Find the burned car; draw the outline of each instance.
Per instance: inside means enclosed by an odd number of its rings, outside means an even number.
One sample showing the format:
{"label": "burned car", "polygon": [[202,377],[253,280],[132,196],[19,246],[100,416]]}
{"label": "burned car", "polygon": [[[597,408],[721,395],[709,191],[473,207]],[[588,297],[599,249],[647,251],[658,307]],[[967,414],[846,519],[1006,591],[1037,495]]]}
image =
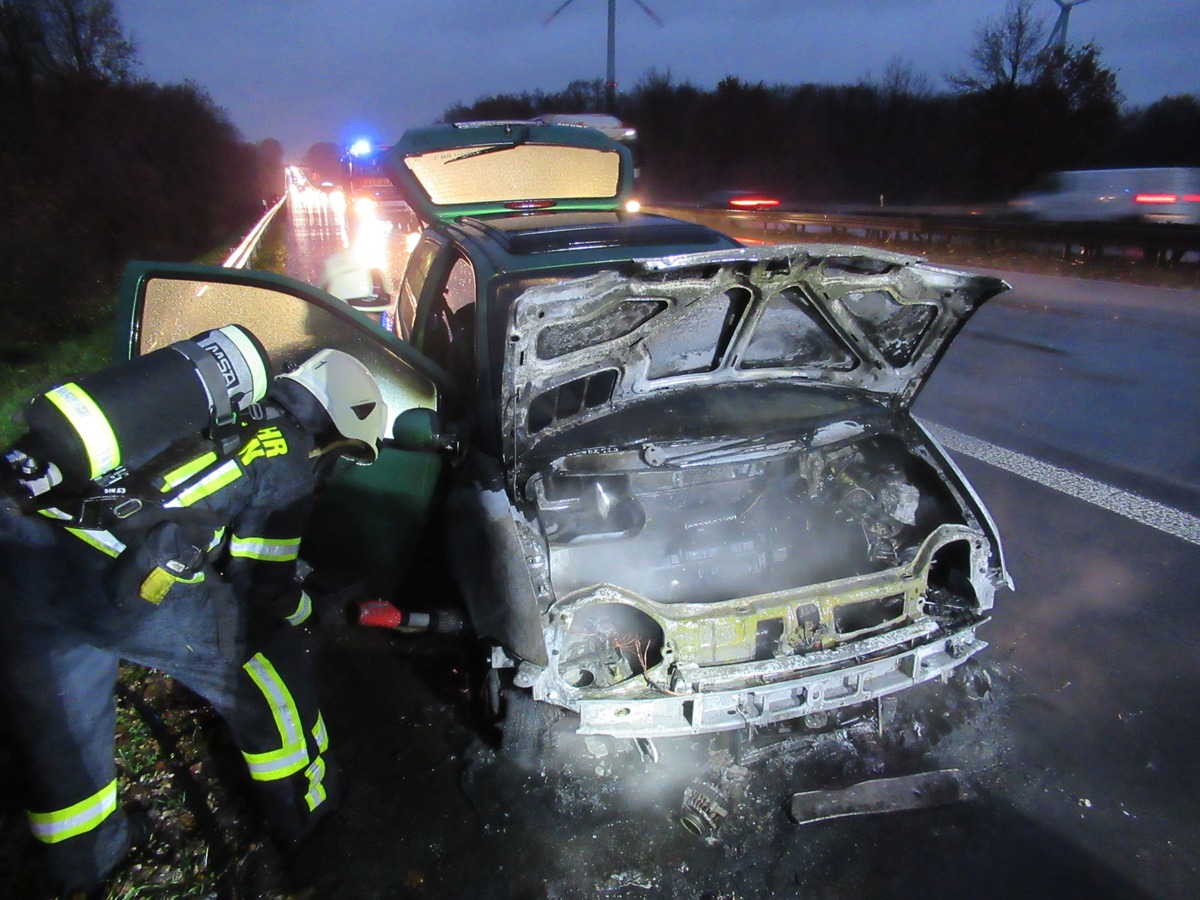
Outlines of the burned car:
{"label": "burned car", "polygon": [[639,738],[679,736],[765,725],[862,703],[949,673],[986,646],[979,636],[997,589],[1009,583],[995,526],[963,475],[909,409],[950,340],[979,306],[1007,286],[995,278],[943,270],[907,256],[845,246],[796,245],[747,248],[701,225],[623,210],[631,184],[627,151],[590,129],[489,122],[409,131],[393,150],[392,177],[426,224],[401,285],[394,336],[308,285],[259,274],[172,267],[135,266],[126,282],[129,353],[145,352],[214,322],[243,324],[284,364],[314,346],[336,346],[362,357],[382,383],[395,428],[375,467],[337,470],[322,500],[336,526],[305,537],[305,555],[352,565],[393,591],[429,503],[444,502],[453,569],[476,636],[489,644],[493,673],[544,706],[571,711],[577,732]]}
{"label": "burned car", "polygon": [[675,735],[760,725],[869,700],[947,672],[984,646],[975,633],[1006,577],[994,526],[962,476],[908,412],[938,353],[972,309],[999,287],[989,280],[943,272],[899,257],[857,255],[853,250],[808,247],[706,254],[644,263],[633,277],[611,273],[530,290],[513,306],[502,390],[509,519],[530,568],[532,591],[500,602],[537,607],[546,651],[521,653],[521,676],[536,696],[579,712],[581,731],[632,736]]}

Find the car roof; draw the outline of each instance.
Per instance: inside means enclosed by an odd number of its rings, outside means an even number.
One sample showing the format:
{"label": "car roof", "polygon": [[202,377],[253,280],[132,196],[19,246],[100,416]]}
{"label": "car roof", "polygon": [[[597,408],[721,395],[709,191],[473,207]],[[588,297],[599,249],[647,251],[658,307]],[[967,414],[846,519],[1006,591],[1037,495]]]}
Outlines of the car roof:
{"label": "car roof", "polygon": [[615,211],[567,212],[465,218],[445,229],[457,238],[486,243],[489,257],[498,271],[520,271],[585,263],[615,261],[735,247],[740,245],[731,238],[706,226],[658,215]]}

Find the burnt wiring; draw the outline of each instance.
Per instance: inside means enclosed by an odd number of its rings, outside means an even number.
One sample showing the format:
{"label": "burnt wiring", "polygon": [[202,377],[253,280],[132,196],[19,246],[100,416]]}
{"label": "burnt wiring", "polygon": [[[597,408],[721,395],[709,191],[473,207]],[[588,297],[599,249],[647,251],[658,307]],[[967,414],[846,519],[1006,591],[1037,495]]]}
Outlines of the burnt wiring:
{"label": "burnt wiring", "polygon": [[654,682],[649,673],[650,667],[649,659],[650,645],[650,640],[644,641],[635,635],[631,634],[618,635],[614,634],[610,636],[611,647],[620,653],[632,650],[633,654],[641,668],[640,674],[645,682],[651,689],[668,696],[680,697],[686,695]]}

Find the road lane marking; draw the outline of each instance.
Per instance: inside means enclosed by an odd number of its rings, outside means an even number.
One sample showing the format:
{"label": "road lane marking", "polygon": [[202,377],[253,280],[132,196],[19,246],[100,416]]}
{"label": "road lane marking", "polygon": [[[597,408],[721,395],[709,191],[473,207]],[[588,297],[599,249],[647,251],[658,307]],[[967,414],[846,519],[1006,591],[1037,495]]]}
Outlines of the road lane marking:
{"label": "road lane marking", "polygon": [[944,426],[921,420],[927,431],[943,446],[1068,495],[1087,502],[1193,544],[1200,546],[1200,518],[1141,496],[1047,463],[1032,457],[991,444]]}

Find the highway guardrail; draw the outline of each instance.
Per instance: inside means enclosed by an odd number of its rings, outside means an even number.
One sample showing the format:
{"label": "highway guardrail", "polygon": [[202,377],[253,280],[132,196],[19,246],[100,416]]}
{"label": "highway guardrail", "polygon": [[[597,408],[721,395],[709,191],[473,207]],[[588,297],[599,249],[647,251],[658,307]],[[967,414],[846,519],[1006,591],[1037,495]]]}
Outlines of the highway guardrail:
{"label": "highway guardrail", "polygon": [[246,268],[257,249],[258,245],[276,213],[280,210],[287,200],[286,192],[276,202],[253,227],[238,246],[221,265],[232,268]]}
{"label": "highway guardrail", "polygon": [[760,236],[769,241],[810,241],[822,234],[839,241],[857,236],[873,240],[895,240],[931,244],[941,241],[970,241],[987,250],[1014,244],[1061,248],[1064,257],[1098,256],[1109,250],[1139,249],[1147,261],[1162,265],[1179,262],[1187,252],[1200,252],[1200,225],[1089,222],[1077,223],[1032,222],[986,216],[889,213],[837,213],[768,210],[749,212],[687,206],[646,205],[645,210],[705,224],[734,236]]}

